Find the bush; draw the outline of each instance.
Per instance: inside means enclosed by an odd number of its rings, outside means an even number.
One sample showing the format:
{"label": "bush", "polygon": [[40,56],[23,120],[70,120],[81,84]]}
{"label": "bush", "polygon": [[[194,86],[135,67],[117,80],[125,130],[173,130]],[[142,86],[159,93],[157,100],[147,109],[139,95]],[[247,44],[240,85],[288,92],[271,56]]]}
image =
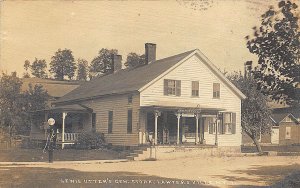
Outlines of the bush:
{"label": "bush", "polygon": [[103,133],[93,132],[83,132],[78,135],[78,139],[75,144],[75,148],[80,149],[98,149],[103,148],[105,144],[104,135]]}

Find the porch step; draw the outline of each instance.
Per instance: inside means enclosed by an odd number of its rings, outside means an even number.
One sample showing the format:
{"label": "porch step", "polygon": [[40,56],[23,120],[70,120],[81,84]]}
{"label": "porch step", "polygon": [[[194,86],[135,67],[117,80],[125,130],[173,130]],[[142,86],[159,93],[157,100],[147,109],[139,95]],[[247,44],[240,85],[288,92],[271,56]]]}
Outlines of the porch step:
{"label": "porch step", "polygon": [[138,153],[130,153],[130,155],[128,156],[136,157],[140,154]]}
{"label": "porch step", "polygon": [[125,158],[128,160],[133,161],[134,159],[134,157],[130,155]]}
{"label": "porch step", "polygon": [[134,153],[138,154],[142,154],[144,150],[145,151],[148,149],[144,149],[142,150],[134,150]]}

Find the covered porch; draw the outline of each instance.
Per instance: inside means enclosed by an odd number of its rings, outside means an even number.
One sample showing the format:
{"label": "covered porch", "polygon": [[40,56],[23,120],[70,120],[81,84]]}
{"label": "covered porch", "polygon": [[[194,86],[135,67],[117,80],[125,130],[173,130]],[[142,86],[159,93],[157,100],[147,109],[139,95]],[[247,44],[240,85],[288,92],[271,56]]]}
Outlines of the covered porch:
{"label": "covered porch", "polygon": [[[218,145],[218,128],[221,120],[220,113],[225,110],[221,108],[211,108],[198,105],[195,107],[190,107],[193,105],[186,104],[181,106],[149,106],[141,108],[141,113],[144,118],[144,126],[140,130],[145,133],[140,133],[140,144],[165,145],[183,145],[187,146],[200,145]],[[214,130],[214,135],[209,135],[214,137],[214,142],[207,142],[205,135],[209,128]]]}
{"label": "covered porch", "polygon": [[49,127],[47,121],[50,117],[51,118],[55,119],[55,123],[54,128],[56,129],[57,137],[57,144],[61,145],[61,148],[64,149],[65,145],[73,144],[77,141],[79,133],[86,131],[93,131],[95,128],[95,122],[93,122],[93,113],[92,109],[82,105],[74,104],[76,105],[69,105],[57,106],[49,108],[35,112],[40,115],[40,119],[43,114],[43,122],[40,122],[41,126],[39,126],[39,130],[36,129],[37,127],[33,125],[31,131],[31,137],[41,139],[47,140],[48,132]]}

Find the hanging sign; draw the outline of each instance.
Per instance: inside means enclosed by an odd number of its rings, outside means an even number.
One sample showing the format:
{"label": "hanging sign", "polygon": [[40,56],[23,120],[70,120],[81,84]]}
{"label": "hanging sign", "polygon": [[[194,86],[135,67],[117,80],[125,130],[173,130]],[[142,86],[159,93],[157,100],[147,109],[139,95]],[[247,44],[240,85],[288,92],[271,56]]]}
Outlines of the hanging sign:
{"label": "hanging sign", "polygon": [[48,120],[48,124],[49,126],[53,126],[55,124],[55,120],[53,118],[49,118]]}

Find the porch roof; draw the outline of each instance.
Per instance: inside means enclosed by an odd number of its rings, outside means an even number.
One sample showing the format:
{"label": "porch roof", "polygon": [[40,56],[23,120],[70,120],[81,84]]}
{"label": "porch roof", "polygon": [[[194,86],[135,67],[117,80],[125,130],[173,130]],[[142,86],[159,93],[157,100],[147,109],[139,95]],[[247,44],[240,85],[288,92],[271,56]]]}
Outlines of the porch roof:
{"label": "porch roof", "polygon": [[48,108],[41,110],[38,111],[42,111],[47,112],[60,113],[65,112],[82,113],[91,113],[93,110],[83,105],[75,104],[71,104],[73,105],[66,105],[56,106]]}
{"label": "porch roof", "polygon": [[168,101],[159,101],[161,102],[148,106],[142,106],[141,108],[147,111],[156,110],[166,111],[170,110],[173,111],[177,111],[180,113],[203,113],[216,112],[225,111],[225,109],[223,108],[217,108],[209,107],[204,105],[192,103],[184,102],[176,102],[176,103]]}

